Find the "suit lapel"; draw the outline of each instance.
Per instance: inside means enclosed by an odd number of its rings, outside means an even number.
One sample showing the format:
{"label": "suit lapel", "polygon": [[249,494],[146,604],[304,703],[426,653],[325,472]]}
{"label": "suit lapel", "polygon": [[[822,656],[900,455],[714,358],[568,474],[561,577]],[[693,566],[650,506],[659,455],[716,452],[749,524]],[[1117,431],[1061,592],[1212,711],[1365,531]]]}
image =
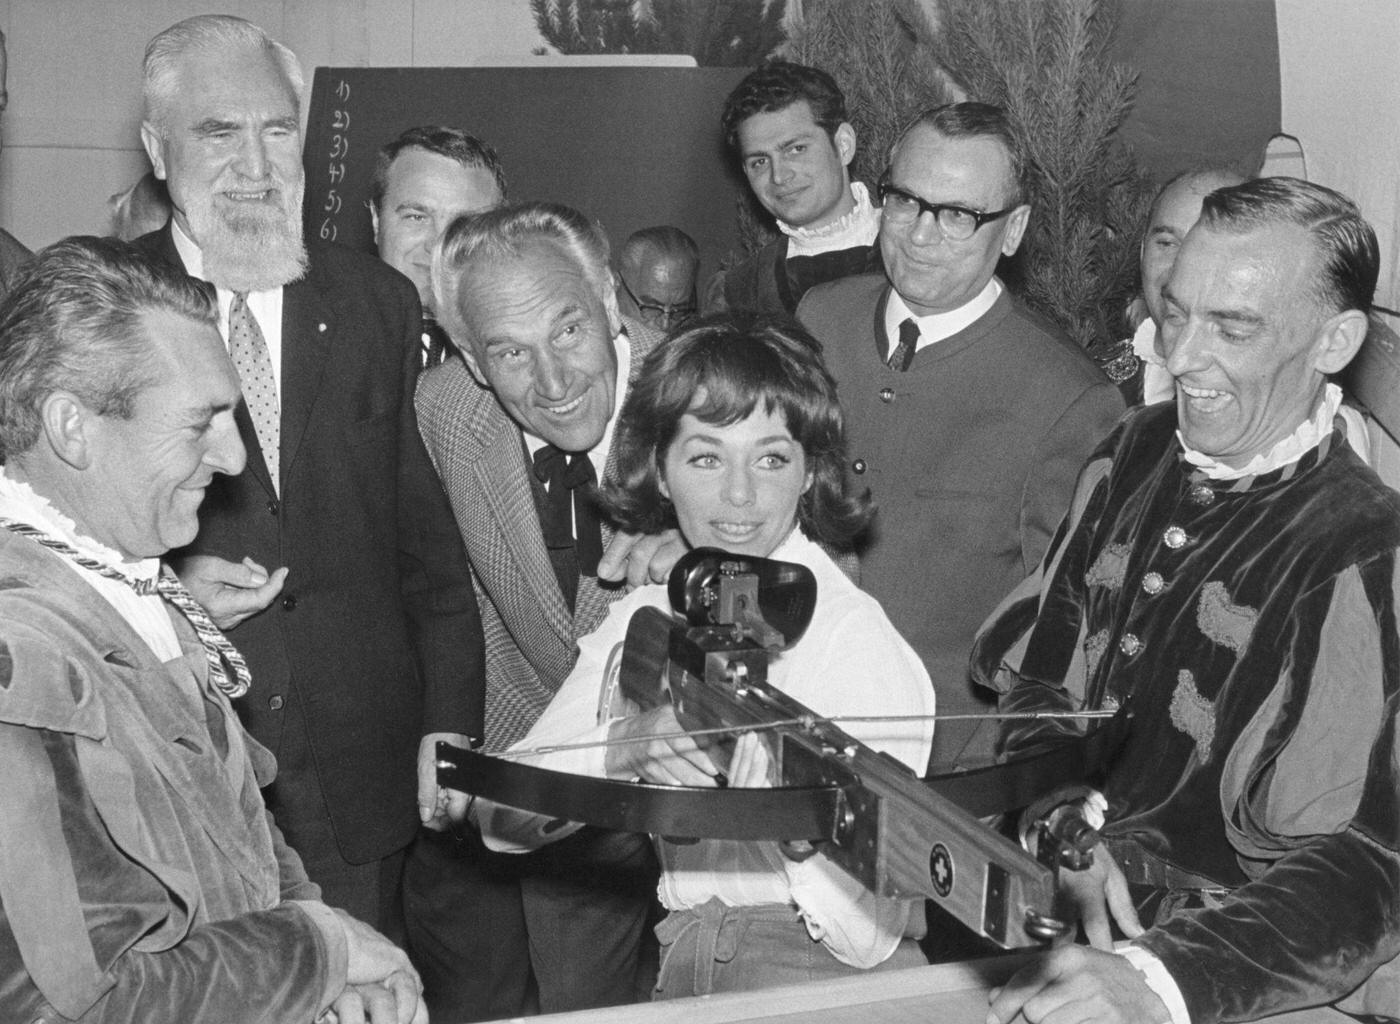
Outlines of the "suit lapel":
{"label": "suit lapel", "polygon": [[314,409],[330,359],[336,327],[333,310],[314,281],[304,278],[283,288],[280,460],[283,480],[290,479],[290,474]]}
{"label": "suit lapel", "polygon": [[561,641],[571,645],[573,641],[573,620],[560,589],[540,530],[536,525],[538,516],[527,472],[521,431],[503,413],[493,418],[492,429],[483,437],[480,456],[473,465],[477,488],[483,496],[518,573],[535,597],[545,622]]}

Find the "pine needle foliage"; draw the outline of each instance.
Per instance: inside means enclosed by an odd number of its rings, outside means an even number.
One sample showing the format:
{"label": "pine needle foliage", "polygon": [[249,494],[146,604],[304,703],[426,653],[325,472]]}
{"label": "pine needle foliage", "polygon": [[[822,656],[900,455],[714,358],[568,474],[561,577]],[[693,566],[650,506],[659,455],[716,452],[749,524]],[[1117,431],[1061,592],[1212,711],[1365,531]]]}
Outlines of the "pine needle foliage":
{"label": "pine needle foliage", "polygon": [[531,0],[531,9],[540,32],[550,44],[563,54],[691,54],[700,66],[741,66],[758,63],[783,42],[783,18],[787,0]]}
{"label": "pine needle foliage", "polygon": [[941,19],[934,43],[941,63],[971,98],[1003,106],[1026,138],[1031,162],[1031,218],[1012,281],[1024,301],[1060,325],[1095,357],[1105,358],[1126,330],[1122,315],[1137,286],[1137,247],[1152,192],[1151,182],[1117,132],[1133,106],[1136,72],[1110,60],[1106,52],[1118,19],[1119,0],[941,0]]}
{"label": "pine needle foliage", "polygon": [[833,76],[845,95],[859,148],[852,166],[853,177],[873,187],[886,167],[889,148],[904,125],[923,109],[953,99],[931,43],[932,27],[918,0],[806,0],[801,26],[790,41],[790,60],[820,68]]}

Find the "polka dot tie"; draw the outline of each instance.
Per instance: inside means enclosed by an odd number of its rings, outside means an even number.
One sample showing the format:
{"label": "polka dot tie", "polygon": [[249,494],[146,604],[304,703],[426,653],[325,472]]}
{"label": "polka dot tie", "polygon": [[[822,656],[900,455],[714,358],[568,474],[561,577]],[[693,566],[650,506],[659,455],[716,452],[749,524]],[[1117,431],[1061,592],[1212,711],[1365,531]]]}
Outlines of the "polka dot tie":
{"label": "polka dot tie", "polygon": [[274,489],[280,492],[279,471],[280,415],[276,381],[267,344],[256,319],[248,306],[246,293],[234,292],[229,314],[229,343],[231,356],[241,381],[244,396]]}

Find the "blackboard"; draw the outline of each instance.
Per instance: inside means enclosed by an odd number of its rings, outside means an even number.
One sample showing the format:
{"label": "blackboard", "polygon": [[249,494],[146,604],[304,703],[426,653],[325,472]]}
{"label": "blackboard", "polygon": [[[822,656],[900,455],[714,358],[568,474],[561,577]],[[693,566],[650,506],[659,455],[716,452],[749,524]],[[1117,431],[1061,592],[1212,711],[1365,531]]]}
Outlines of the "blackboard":
{"label": "blackboard", "polygon": [[678,226],[697,240],[703,255],[701,282],[738,243],[735,199],[747,187],[723,145],[718,120],[725,98],[748,68],[609,67],[498,68],[316,68],[304,152],[306,175],[305,221],[309,237],[329,239],[369,252],[374,250],[368,205],[369,187],[378,148],[411,126],[438,124],[457,126],[491,143],[501,155],[512,199],[547,199],[575,206],[603,224],[616,250],[633,230],[660,223]]}

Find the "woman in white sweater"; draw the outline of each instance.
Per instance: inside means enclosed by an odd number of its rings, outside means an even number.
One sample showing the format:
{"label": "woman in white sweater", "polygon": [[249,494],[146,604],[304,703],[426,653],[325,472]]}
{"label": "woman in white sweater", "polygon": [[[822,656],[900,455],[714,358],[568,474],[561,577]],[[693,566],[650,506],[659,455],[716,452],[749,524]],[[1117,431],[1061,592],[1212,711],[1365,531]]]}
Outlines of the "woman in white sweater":
{"label": "woman in white sweater", "polygon": [[[801,640],[770,662],[769,682],[823,715],[928,715],[921,721],[852,724],[848,731],[918,771],[926,764],[932,736],[933,690],[925,669],[876,603],[853,584],[818,544],[844,548],[869,520],[868,498],[847,493],[843,423],[834,383],[822,364],[817,344],[793,321],[737,313],[698,321],[652,352],[625,403],[618,427],[619,473],[603,492],[605,505],[622,528],[650,532],[677,526],[688,544],[799,563],[813,570],[819,588],[814,617]],[[875,896],[821,854],[795,861],[778,842],[703,841],[679,844],[657,837],[662,876],[658,894],[669,915],[657,928],[662,948],[656,998],[755,988],[925,962],[911,938],[909,903]],[[634,612],[643,607],[669,608],[666,586],[649,584],[617,601],[599,630],[582,640],[576,668],[518,749],[610,739],[612,744],[537,755],[529,763],[582,774],[713,787],[720,773],[704,745],[680,733],[671,707],[620,716],[600,701],[607,665]],[[567,834],[526,813],[478,801],[474,812],[490,847],[524,851]],[[764,785],[769,771],[765,749],[753,733],[736,740],[728,774],[730,785]]]}

